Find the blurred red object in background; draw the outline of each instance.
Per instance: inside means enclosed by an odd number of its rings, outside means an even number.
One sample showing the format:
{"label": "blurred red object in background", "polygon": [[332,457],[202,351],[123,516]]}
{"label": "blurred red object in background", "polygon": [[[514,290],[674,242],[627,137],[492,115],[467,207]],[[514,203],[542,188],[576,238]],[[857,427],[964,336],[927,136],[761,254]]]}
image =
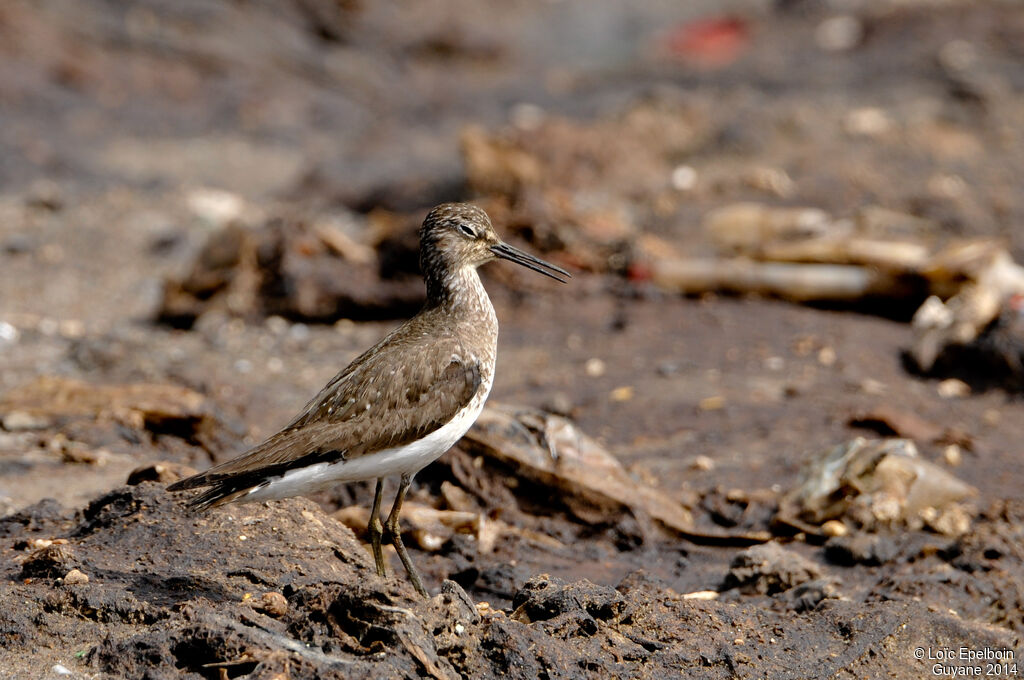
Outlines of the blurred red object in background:
{"label": "blurred red object in background", "polygon": [[750,32],[747,22],[737,17],[722,16],[695,20],[673,27],[665,38],[665,45],[670,55],[691,60],[702,66],[714,68],[724,66],[735,61],[746,48],[750,40]]}

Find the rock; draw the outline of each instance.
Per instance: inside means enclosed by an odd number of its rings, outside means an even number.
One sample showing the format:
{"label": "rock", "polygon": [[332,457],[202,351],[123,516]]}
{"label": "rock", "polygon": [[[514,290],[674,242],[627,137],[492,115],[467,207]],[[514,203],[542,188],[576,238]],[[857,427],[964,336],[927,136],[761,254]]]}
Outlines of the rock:
{"label": "rock", "polygon": [[[147,436],[166,435],[177,436],[215,455],[225,448],[234,447],[237,435],[218,414],[218,410],[204,395],[182,386],[169,383],[142,383],[98,384],[57,376],[43,376],[0,397],[0,411],[9,414],[24,412],[32,414],[31,418],[18,416],[14,425],[43,426],[43,421],[50,423],[90,419],[118,428],[129,428]],[[80,454],[84,462],[95,462],[104,456],[99,450],[94,454],[78,452],[70,444],[66,447],[72,458]],[[67,438],[55,437],[52,441],[66,442]]]}
{"label": "rock", "polygon": [[549,620],[557,616],[581,609],[594,618],[600,620],[613,620],[625,610],[625,602],[621,594],[614,589],[606,586],[600,586],[585,580],[570,584],[565,584],[546,575],[541,575],[529,580],[513,599],[514,611],[510,618],[526,623]]}
{"label": "rock", "polygon": [[22,579],[41,578],[50,578],[54,579],[63,577],[71,571],[77,568],[78,562],[71,546],[64,544],[52,544],[33,552],[23,563],[18,577]]}
{"label": "rock", "polygon": [[974,512],[965,502],[977,493],[973,487],[956,478],[945,469],[921,458],[911,440],[893,438],[871,441],[858,437],[810,460],[805,466],[800,484],[784,496],[780,503],[777,519],[784,523],[790,519],[819,525],[830,520],[842,519],[869,532],[892,526],[920,527],[927,525],[942,533],[965,530],[965,522],[956,518],[970,518]]}
{"label": "rock", "polygon": [[831,578],[818,578],[798,585],[784,592],[783,598],[794,611],[803,612],[815,609],[824,601],[828,599],[838,599],[840,595],[837,585]]}
{"label": "rock", "polygon": [[4,414],[2,418],[2,425],[4,429],[10,432],[45,429],[51,426],[51,420],[43,415],[24,410],[12,410]]}
{"label": "rock", "polygon": [[78,569],[71,569],[68,573],[64,575],[63,580],[64,584],[69,586],[76,585],[83,585],[89,583],[89,577],[83,572]]}
{"label": "rock", "polygon": [[196,470],[190,466],[171,462],[157,462],[138,467],[131,471],[125,483],[130,486],[134,486],[144,482],[158,482],[162,484],[169,484],[173,482],[195,474]]}
{"label": "rock", "polygon": [[282,593],[271,591],[263,593],[257,602],[252,607],[263,612],[272,617],[279,618],[288,613],[288,602]]}
{"label": "rock", "polygon": [[821,569],[816,564],[796,553],[783,547],[774,541],[760,545],[754,546],[737,554],[723,583],[722,590],[740,588],[747,592],[771,595],[785,591],[807,582],[821,577]]}
{"label": "rock", "polygon": [[869,566],[878,566],[889,562],[897,555],[898,549],[892,538],[861,533],[845,536],[837,536],[829,539],[824,546],[824,554],[826,559],[835,564],[843,566],[852,566],[858,564]]}
{"label": "rock", "polygon": [[277,316],[315,322],[332,322],[341,319],[376,319],[405,317],[414,313],[423,300],[423,288],[417,272],[415,257],[406,257],[406,248],[397,241],[417,233],[413,225],[403,222],[398,234],[369,243],[371,232],[364,222],[358,230],[342,229],[337,220],[330,222],[300,215],[278,216],[265,219],[260,226],[247,230],[231,222],[211,234],[186,276],[166,281],[157,320],[176,327],[191,328],[202,315],[216,312],[249,319]]}
{"label": "rock", "polygon": [[969,396],[971,392],[970,386],[966,382],[954,378],[950,378],[940,382],[937,387],[937,392],[939,396],[945,399],[963,398]]}
{"label": "rock", "polygon": [[849,531],[847,527],[841,522],[837,520],[827,520],[822,526],[822,532],[825,536],[834,537],[847,535]]}

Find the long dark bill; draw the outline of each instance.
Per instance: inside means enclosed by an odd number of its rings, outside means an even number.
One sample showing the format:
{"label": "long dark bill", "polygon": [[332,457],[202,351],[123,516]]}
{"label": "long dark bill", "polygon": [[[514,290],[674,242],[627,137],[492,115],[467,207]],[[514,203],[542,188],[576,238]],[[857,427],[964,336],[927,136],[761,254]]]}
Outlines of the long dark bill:
{"label": "long dark bill", "polygon": [[563,283],[568,282],[558,274],[571,279],[571,274],[567,271],[533,256],[525,252],[504,243],[500,243],[491,247],[491,251],[499,258],[511,261]]}

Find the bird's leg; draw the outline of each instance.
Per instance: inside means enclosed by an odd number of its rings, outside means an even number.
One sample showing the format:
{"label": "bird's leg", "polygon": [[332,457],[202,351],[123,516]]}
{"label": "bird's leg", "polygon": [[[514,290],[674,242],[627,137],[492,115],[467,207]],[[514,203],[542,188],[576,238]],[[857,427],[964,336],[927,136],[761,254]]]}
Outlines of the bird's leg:
{"label": "bird's leg", "polygon": [[400,534],[399,517],[404,499],[412,480],[411,474],[403,474],[394,504],[385,524],[386,530],[403,564],[414,587],[421,596],[428,598],[427,592],[422,584],[420,577],[407,552]]}
{"label": "bird's leg", "polygon": [[380,518],[380,511],[383,487],[383,478],[378,478],[376,483],[375,492],[373,503],[368,526],[368,532],[370,540],[377,573],[381,577],[386,577],[386,569],[381,544],[383,529]]}

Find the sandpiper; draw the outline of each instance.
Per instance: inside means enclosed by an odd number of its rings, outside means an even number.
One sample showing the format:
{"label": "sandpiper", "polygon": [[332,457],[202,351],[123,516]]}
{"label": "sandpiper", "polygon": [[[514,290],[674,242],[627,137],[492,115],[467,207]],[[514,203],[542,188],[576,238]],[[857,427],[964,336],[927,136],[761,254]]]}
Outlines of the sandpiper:
{"label": "sandpiper", "polygon": [[[498,327],[493,307],[476,271],[479,266],[497,258],[508,260],[565,283],[566,271],[500,241],[485,211],[470,204],[450,203],[431,209],[420,230],[420,262],[427,289],[427,300],[421,311],[357,358],[330,381],[285,428],[245,454],[167,487],[169,491],[209,487],[189,502],[192,508],[207,509],[232,501],[247,502],[286,498],[325,488],[335,483],[377,479],[368,530],[378,575],[386,576],[381,538],[390,538],[417,592],[428,595],[400,537],[399,515],[413,476],[455,444],[478,418],[493,383]],[[379,519],[384,477],[400,474],[400,485],[392,509],[383,525]]]}

